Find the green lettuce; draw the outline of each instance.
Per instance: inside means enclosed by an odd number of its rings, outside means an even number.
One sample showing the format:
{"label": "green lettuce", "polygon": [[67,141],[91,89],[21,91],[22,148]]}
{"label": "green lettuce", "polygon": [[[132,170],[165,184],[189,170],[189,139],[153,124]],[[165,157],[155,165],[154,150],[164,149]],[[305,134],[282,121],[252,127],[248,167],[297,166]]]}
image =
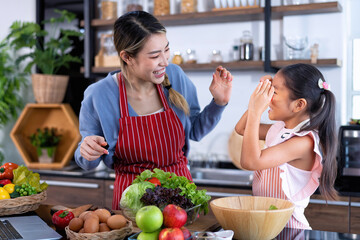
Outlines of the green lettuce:
{"label": "green lettuce", "polygon": [[13,179],[13,183],[20,186],[27,183],[36,188],[36,191],[39,193],[47,189],[48,185],[46,182],[44,182],[40,184],[40,176],[38,173],[34,173],[31,171],[25,166],[22,165],[17,168],[18,169],[13,170],[13,175],[14,175]]}
{"label": "green lettuce", "polygon": [[139,182],[141,183],[136,183],[131,185],[126,188],[122,194],[122,196],[120,202],[121,208],[125,208],[130,209],[134,212],[137,212],[140,208],[144,206],[144,205],[140,200],[148,188],[154,189],[155,188],[154,184],[153,184],[149,182]]}

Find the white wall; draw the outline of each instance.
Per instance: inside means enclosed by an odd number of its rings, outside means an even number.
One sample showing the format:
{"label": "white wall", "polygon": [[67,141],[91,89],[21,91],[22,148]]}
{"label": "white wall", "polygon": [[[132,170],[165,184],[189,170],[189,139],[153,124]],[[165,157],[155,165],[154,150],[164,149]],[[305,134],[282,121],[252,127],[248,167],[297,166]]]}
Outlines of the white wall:
{"label": "white wall", "polygon": [[[13,22],[17,20],[22,21],[36,21],[36,0],[13,0],[11,1],[3,1],[1,5],[0,16],[0,41],[4,39],[9,33],[9,29]],[[9,134],[14,125],[15,121],[10,123],[2,129],[0,129],[0,145],[4,152],[5,157],[5,161],[11,161],[15,163],[23,163],[23,161],[15,146],[10,138]],[[33,102],[33,98],[31,90],[30,79],[29,81],[29,87],[24,94],[25,102]]]}

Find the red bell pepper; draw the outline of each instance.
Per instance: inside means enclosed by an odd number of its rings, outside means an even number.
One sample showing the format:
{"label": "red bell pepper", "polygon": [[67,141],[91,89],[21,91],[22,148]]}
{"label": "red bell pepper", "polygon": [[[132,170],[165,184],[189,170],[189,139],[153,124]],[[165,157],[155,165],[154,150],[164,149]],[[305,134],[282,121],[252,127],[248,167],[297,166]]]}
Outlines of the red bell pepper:
{"label": "red bell pepper", "polygon": [[64,210],[60,210],[56,212],[55,212],[52,217],[52,222],[55,226],[57,230],[64,230],[66,226],[68,226],[70,221],[74,218],[74,214],[70,211]]}
{"label": "red bell pepper", "polygon": [[10,179],[3,179],[1,180],[0,181],[0,185],[12,184],[10,183],[12,183]]}
{"label": "red bell pepper", "polygon": [[8,179],[12,180],[13,178],[13,170],[18,168],[18,165],[14,163],[8,162],[10,163],[7,163],[3,164],[0,168],[0,179]]}

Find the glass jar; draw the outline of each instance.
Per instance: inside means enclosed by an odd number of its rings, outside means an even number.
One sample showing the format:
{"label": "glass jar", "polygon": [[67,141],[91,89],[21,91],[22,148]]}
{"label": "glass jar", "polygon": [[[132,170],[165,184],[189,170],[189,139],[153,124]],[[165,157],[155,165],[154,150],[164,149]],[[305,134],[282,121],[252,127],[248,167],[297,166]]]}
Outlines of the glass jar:
{"label": "glass jar", "polygon": [[222,59],[221,51],[219,50],[213,50],[212,52],[211,63],[223,62],[223,57]]}
{"label": "glass jar", "polygon": [[170,4],[169,0],[154,0],[154,15],[169,15],[170,13]]}
{"label": "glass jar", "polygon": [[253,40],[250,31],[246,30],[247,31],[243,31],[243,34],[240,40],[241,43],[240,48],[240,60],[253,60],[254,52]]}
{"label": "glass jar", "polygon": [[106,0],[102,0],[101,5],[101,14],[102,12],[101,18],[104,19],[116,19],[117,17],[117,2],[115,1]]}
{"label": "glass jar", "polygon": [[140,0],[126,0],[125,5],[126,3],[126,12],[137,11],[141,11],[143,10],[142,1]]}
{"label": "glass jar", "polygon": [[172,63],[179,65],[183,63],[183,59],[180,52],[179,51],[175,51],[174,54],[173,58],[172,59]]}
{"label": "glass jar", "polygon": [[181,13],[192,13],[197,12],[197,0],[182,0],[181,3]]}
{"label": "glass jar", "polygon": [[189,49],[188,48],[186,52],[187,54],[186,63],[196,63],[197,61],[196,53],[195,50]]}

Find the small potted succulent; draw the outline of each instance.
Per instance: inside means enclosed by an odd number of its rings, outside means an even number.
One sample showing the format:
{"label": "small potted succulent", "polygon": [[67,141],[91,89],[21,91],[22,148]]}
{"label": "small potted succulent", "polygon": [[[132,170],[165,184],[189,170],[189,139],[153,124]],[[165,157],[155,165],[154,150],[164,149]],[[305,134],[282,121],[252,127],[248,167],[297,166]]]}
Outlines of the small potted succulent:
{"label": "small potted succulent", "polygon": [[32,145],[36,147],[38,158],[39,156],[39,162],[42,163],[52,163],[53,161],[56,148],[60,141],[61,137],[62,136],[57,134],[57,129],[55,128],[50,128],[46,127],[42,129],[38,128],[36,132],[30,136],[30,140]]}

